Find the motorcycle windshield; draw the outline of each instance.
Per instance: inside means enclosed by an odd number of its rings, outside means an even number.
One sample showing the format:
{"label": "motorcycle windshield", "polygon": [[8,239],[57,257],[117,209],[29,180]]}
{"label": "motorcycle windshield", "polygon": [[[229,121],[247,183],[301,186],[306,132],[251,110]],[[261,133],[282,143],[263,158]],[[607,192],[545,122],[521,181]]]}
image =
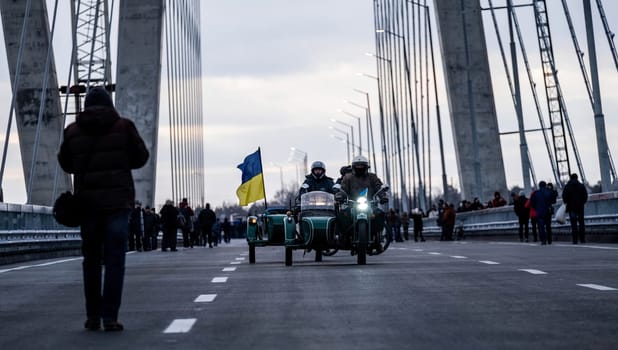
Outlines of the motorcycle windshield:
{"label": "motorcycle windshield", "polygon": [[301,196],[301,211],[310,210],[335,210],[335,200],[333,194],[321,191],[315,191],[306,193]]}

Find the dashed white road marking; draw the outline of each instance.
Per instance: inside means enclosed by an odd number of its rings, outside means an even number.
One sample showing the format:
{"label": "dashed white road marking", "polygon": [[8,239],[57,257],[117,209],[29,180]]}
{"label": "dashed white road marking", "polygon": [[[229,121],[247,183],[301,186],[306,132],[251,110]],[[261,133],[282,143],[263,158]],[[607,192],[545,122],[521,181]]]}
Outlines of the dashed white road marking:
{"label": "dashed white road marking", "polygon": [[456,256],[450,256],[451,258],[460,259],[467,259],[467,257],[465,256],[460,256],[454,255]]}
{"label": "dashed white road marking", "polygon": [[229,277],[215,277],[210,281],[213,283],[226,283],[228,278]]}
{"label": "dashed white road marking", "polygon": [[534,269],[519,269],[519,271],[528,272],[528,273],[538,275],[546,274],[548,273],[540,270]]}
{"label": "dashed white road marking", "polygon": [[241,253],[240,256],[247,256],[248,254],[248,252],[243,252],[245,253]]}
{"label": "dashed white road marking", "polygon": [[442,255],[442,253],[436,252],[430,252],[427,254],[434,255]]}
{"label": "dashed white road marking", "polygon": [[177,319],[173,320],[169,326],[162,332],[164,333],[185,333],[189,332],[195,323],[197,319],[195,318],[191,318],[189,319]]}
{"label": "dashed white road marking", "polygon": [[226,272],[232,272],[236,270],[236,267],[226,267],[221,271]]}
{"label": "dashed white road marking", "polygon": [[500,264],[500,263],[492,261],[484,260],[482,261],[478,261],[481,263],[491,265],[495,265]]}
{"label": "dashed white road marking", "polygon": [[196,302],[212,302],[216,298],[217,294],[202,294],[204,295],[200,295],[193,301]]}
{"label": "dashed white road marking", "polygon": [[232,264],[237,265],[242,263],[239,261],[234,261],[229,263]]}
{"label": "dashed white road marking", "polygon": [[425,250],[421,249],[413,249],[414,251],[418,252],[422,252]]}
{"label": "dashed white road marking", "polygon": [[243,257],[238,257],[240,258],[235,258],[236,261],[242,261],[246,259]]}
{"label": "dashed white road marking", "polygon": [[593,284],[578,284],[576,285],[580,286],[597,290],[604,291],[611,291],[618,290],[618,289],[601,285]]}

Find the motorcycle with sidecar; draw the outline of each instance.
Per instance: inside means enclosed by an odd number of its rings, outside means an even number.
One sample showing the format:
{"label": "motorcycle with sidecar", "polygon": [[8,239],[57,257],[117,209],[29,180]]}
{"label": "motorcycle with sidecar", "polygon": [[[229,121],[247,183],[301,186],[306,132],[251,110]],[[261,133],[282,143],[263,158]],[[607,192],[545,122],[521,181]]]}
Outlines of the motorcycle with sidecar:
{"label": "motorcycle with sidecar", "polygon": [[307,192],[301,196],[300,212],[297,217],[290,212],[284,221],[285,239],[285,266],[291,266],[293,262],[293,250],[302,249],[306,252],[315,251],[315,261],[322,261],[323,256],[333,255],[340,250],[347,250],[357,257],[357,264],[362,265],[366,264],[366,255],[379,255],[387,249],[390,243],[388,239],[385,216],[378,206],[379,202],[379,195],[388,190],[388,186],[383,186],[371,199],[367,198],[367,189],[355,200],[348,199],[348,195],[341,191],[344,199],[341,203],[337,203],[333,194],[320,191]]}

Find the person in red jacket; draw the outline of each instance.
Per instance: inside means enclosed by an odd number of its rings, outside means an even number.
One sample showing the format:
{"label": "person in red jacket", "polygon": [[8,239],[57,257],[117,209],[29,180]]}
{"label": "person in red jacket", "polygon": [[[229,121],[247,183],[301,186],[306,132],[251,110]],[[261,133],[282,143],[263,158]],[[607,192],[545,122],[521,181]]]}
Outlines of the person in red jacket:
{"label": "person in red jacket", "polygon": [[[59,163],[63,170],[74,175],[74,193],[80,203],[80,207],[89,209],[80,213],[81,221],[80,234],[82,238],[83,272],[87,319],[84,326],[89,330],[99,330],[102,319],[105,331],[121,331],[125,327],[117,321],[121,301],[125,268],[125,254],[127,247],[130,213],[135,201],[135,190],[131,170],[140,168],[145,165],[149,157],[149,153],[133,122],[119,116],[107,91],[101,87],[91,87],[86,96],[83,111],[78,114],[75,121],[64,130],[64,137],[58,156]],[[105,268],[105,273],[102,277],[102,264]]]}

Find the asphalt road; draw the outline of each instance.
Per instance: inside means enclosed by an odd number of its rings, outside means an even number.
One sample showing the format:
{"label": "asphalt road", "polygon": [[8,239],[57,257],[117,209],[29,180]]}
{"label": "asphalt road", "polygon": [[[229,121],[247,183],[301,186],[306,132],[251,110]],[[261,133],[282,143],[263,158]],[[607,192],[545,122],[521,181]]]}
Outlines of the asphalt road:
{"label": "asphalt road", "polygon": [[249,264],[246,241],[237,240],[212,249],[206,248],[181,249],[177,252],[129,253],[120,321],[125,325],[125,332],[110,333],[85,331],[80,258],[48,260],[0,266],[0,349],[369,349],[618,349],[618,245],[605,244],[573,245],[561,241],[549,246],[519,243],[474,241],[455,242],[395,243],[383,255],[367,258],[367,265],[359,266],[349,252],[341,252],[316,264],[313,253],[294,252],[294,266],[284,267],[284,249],[280,247],[256,248],[257,264]]}

